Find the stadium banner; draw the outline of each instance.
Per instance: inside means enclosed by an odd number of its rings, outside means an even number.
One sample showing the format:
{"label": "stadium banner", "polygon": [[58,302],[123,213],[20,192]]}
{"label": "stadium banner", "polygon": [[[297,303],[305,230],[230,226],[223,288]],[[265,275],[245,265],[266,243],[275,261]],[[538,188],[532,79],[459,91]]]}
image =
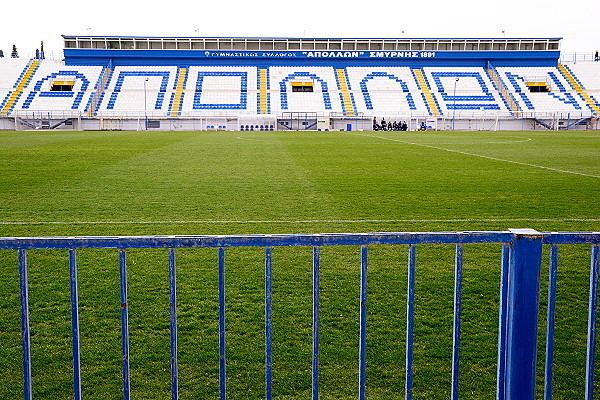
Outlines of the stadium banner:
{"label": "stadium banner", "polygon": [[328,66],[369,65],[374,62],[384,62],[396,65],[419,67],[424,65],[451,66],[472,66],[485,67],[492,61],[495,66],[510,65],[533,66],[556,66],[560,53],[556,51],[412,51],[325,50],[279,51],[193,50],[192,49],[168,50],[131,49],[127,50],[99,49],[64,49],[65,61],[66,65],[108,65],[112,66],[123,65],[218,65],[229,64],[256,66],[258,62],[262,65],[304,65],[308,63]]}
{"label": "stadium banner", "polygon": [[456,59],[485,58],[555,58],[559,52],[551,51],[416,51],[366,51],[325,50],[291,51],[246,51],[224,50],[112,50],[90,49],[64,49],[65,56],[84,57],[108,57],[112,58],[131,57],[155,57],[162,58],[169,57],[180,58],[184,57],[199,58],[246,59],[369,59],[443,59],[447,58]]}
{"label": "stadium banner", "polygon": [[343,51],[333,50],[329,51],[325,50],[305,51],[225,51],[219,50],[217,51],[204,51],[204,57],[209,58],[215,57],[224,58],[435,58],[437,52],[429,51]]}

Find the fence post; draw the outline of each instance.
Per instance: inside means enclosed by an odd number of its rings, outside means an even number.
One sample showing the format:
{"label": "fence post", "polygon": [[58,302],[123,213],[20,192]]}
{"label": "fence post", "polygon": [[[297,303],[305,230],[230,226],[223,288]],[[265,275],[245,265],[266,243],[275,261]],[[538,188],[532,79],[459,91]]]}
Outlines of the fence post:
{"label": "fence post", "polygon": [[535,400],[535,394],[537,342],[539,293],[542,249],[542,234],[532,229],[511,229],[513,240],[511,247],[508,276],[508,291],[506,321],[506,368],[504,376],[505,392],[506,399],[515,400]]}

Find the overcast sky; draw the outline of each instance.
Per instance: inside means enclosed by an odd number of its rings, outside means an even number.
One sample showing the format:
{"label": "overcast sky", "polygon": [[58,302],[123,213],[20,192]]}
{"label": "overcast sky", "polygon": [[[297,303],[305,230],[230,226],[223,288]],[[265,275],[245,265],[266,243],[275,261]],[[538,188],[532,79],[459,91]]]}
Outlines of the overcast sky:
{"label": "overcast sky", "polygon": [[63,45],[60,34],[102,35],[203,36],[383,37],[504,37],[563,37],[562,52],[592,52],[600,48],[600,0],[572,0],[564,3],[554,0],[514,0],[492,1],[470,0],[434,1],[369,0],[358,3],[351,2],[314,0],[284,1],[278,0],[160,1],[105,0],[90,2],[67,0],[22,2],[13,0],[4,0],[1,8],[0,21],[0,49],[9,54],[12,43],[16,44],[23,57],[30,55],[43,39],[46,51],[60,57]]}

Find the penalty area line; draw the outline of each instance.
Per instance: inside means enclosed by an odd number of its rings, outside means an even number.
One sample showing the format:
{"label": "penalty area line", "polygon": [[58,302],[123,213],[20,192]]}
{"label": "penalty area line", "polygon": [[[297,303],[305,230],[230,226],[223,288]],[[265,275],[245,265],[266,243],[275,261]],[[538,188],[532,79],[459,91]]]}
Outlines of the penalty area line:
{"label": "penalty area line", "polygon": [[588,174],[579,172],[561,169],[534,164],[511,160],[504,159],[496,157],[484,155],[457,150],[426,144],[419,143],[384,137],[373,135],[369,135],[353,133],[350,133],[350,135],[372,138],[376,138],[389,141],[405,144],[428,148],[464,155],[476,157],[502,162],[525,166],[557,172],[600,179],[599,175]]}

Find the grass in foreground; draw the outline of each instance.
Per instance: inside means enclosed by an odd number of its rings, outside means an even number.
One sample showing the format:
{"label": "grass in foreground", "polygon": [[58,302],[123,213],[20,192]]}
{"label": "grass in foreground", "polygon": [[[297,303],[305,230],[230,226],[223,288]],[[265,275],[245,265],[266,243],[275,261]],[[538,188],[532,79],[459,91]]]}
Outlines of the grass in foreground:
{"label": "grass in foreground", "polygon": [[[486,132],[426,133],[141,133],[137,132],[25,133],[0,133],[0,236],[267,233],[461,230],[531,227],[540,230],[600,230],[600,137],[591,133]],[[181,398],[214,398],[218,392],[216,252],[207,250],[178,251],[178,282]],[[88,250],[80,252],[80,281],[83,384],[84,395],[91,398],[120,398],[120,354],[118,260],[115,251]],[[69,292],[66,252],[38,251],[30,254],[30,283],[34,392],[37,398],[68,398],[71,389]],[[143,399],[168,398],[169,387],[167,256],[162,251],[132,251],[129,258],[132,393]],[[274,255],[274,393],[277,398],[302,399],[310,397],[311,249],[300,249],[276,249]],[[403,390],[406,269],[405,247],[372,247],[369,268],[368,393],[371,398],[400,398]],[[336,399],[357,397],[359,252],[357,248],[326,248],[322,256],[322,397]],[[446,246],[423,246],[418,249],[415,354],[415,398],[445,398],[449,397],[452,316],[453,248]],[[230,398],[261,398],[263,391],[263,262],[260,248],[227,251],[228,394]],[[461,396],[465,398],[491,398],[495,387],[499,246],[467,246],[465,253],[464,312],[461,354]],[[583,393],[589,248],[561,248],[557,314],[555,391],[557,398],[579,399]],[[21,386],[18,279],[14,252],[0,252],[0,382],[0,398],[19,398]],[[542,310],[546,289],[542,284]]]}

